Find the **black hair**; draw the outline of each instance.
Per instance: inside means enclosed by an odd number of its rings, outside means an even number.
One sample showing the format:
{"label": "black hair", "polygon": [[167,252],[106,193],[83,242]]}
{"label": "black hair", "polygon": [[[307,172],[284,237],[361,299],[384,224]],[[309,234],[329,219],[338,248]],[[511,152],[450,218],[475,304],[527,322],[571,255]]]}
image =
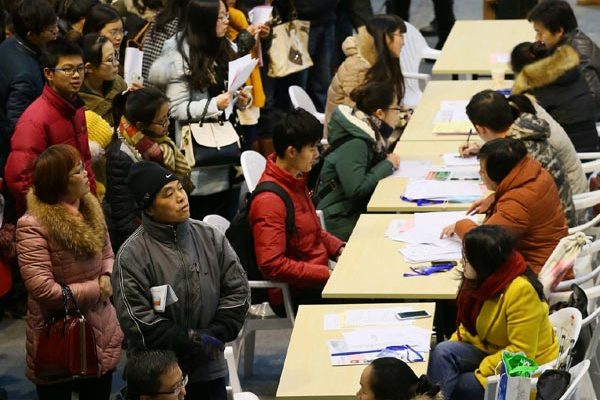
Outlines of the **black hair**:
{"label": "black hair", "polygon": [[273,142],[274,149],[277,155],[283,159],[286,149],[290,146],[300,152],[304,146],[318,144],[322,138],[323,134],[323,127],[316,117],[303,109],[297,108],[291,111],[285,112],[282,111],[273,116],[272,124]]}
{"label": "black hair", "polygon": [[440,390],[439,386],[433,385],[424,374],[419,379],[409,366],[401,360],[391,357],[383,357],[375,360],[370,363],[371,368],[370,383],[372,391],[376,400],[406,400],[411,399],[417,395],[425,395],[434,396],[438,394]]}
{"label": "black hair", "polygon": [[71,25],[75,24],[81,20],[82,18],[86,18],[86,16],[92,7],[100,2],[97,0],[63,0],[59,6],[59,16],[65,20]]}
{"label": "black hair", "polygon": [[[480,225],[467,233],[463,240],[463,249],[465,258],[476,272],[475,288],[478,287],[510,258],[513,252],[515,244],[515,237],[508,232],[504,227],[497,225]],[[543,287],[532,270],[528,266],[524,274],[536,291],[541,301],[545,300],[543,292]]]}
{"label": "black hair", "polygon": [[82,49],[83,55],[83,59],[84,63],[88,62],[95,66],[99,66],[102,62],[103,56],[103,48],[104,44],[109,41],[105,37],[97,33],[89,33],[82,37],[80,44]]}
{"label": "black hair", "polygon": [[389,83],[379,82],[367,82],[351,91],[350,96],[351,100],[356,103],[356,108],[368,115],[372,115],[377,109],[384,109],[384,110],[392,105],[394,101],[394,92],[393,88]]}
{"label": "black hair", "polygon": [[108,5],[100,3],[92,7],[89,11],[86,17],[82,32],[84,35],[90,33],[100,33],[104,26],[112,22],[121,21],[121,18],[118,12],[112,7]]}
{"label": "black hair", "polygon": [[528,17],[529,22],[540,22],[546,29],[555,34],[562,28],[565,34],[574,30],[578,27],[577,20],[573,11],[573,10],[568,2],[563,0],[545,0],[539,2],[531,11]]}
{"label": "black hair", "polygon": [[511,53],[511,67],[514,73],[518,75],[524,67],[549,55],[549,52],[547,48],[543,43],[535,42],[536,43],[528,42],[522,42],[514,47]]}
{"label": "black hair", "polygon": [[178,366],[178,361],[174,352],[166,350],[145,350],[128,356],[124,374],[127,385],[127,400],[139,400],[142,395],[152,395],[160,391],[160,378],[166,373]]}
{"label": "black hair", "polygon": [[471,99],[466,107],[466,113],[470,120],[475,125],[479,125],[487,128],[495,132],[505,132],[512,124],[519,114],[514,112],[505,96],[497,91],[488,89],[477,93]]}
{"label": "black hair", "polygon": [[[189,68],[189,73],[185,76],[192,89],[203,90],[216,83],[215,78],[214,64],[224,66],[235,57],[234,53],[226,37],[217,37],[215,27],[217,23],[221,0],[190,0],[182,28],[182,33],[177,40],[177,46],[179,53],[183,56],[185,65]],[[185,50],[184,43],[187,43],[189,50]]]}
{"label": "black hair", "polygon": [[498,184],[508,175],[517,164],[527,156],[527,149],[521,140],[510,138],[498,138],[485,143],[481,148],[478,154],[478,158],[484,161],[486,173],[492,181]]}
{"label": "black hair", "polygon": [[155,21],[156,31],[160,32],[165,30],[165,26],[176,18],[178,19],[179,27],[182,26],[185,18],[185,14],[189,1],[190,0],[168,0],[167,4],[161,12],[157,16]]}
{"label": "black hair", "polygon": [[535,115],[537,114],[536,110],[532,102],[526,95],[522,94],[513,94],[508,97],[508,101],[511,108],[515,110],[519,113],[527,113]]}
{"label": "black hair", "polygon": [[132,124],[140,123],[147,127],[153,120],[160,106],[169,101],[168,97],[159,89],[152,87],[145,87],[134,91],[128,91],[123,94],[119,94],[114,98],[112,109],[115,133],[118,131],[121,118],[123,116]]}
{"label": "black hair", "polygon": [[72,42],[62,38],[58,38],[55,40],[51,40],[45,47],[41,59],[41,64],[43,68],[54,68],[58,63],[60,57],[69,56],[79,56],[83,58],[82,52],[79,46]]}
{"label": "black hair", "polygon": [[40,33],[57,23],[57,17],[54,10],[47,0],[23,0],[16,4],[12,11],[11,16],[15,33],[24,39],[26,38],[28,32]]}
{"label": "black hair", "polygon": [[407,29],[403,20],[398,16],[391,14],[381,14],[374,16],[367,21],[366,26],[368,32],[373,38],[377,59],[375,63],[367,72],[365,80],[384,82],[393,86],[397,97],[399,105],[404,95],[405,89],[404,80],[400,66],[399,60],[392,57],[389,51],[386,40],[392,36],[399,29],[401,33],[405,33]]}

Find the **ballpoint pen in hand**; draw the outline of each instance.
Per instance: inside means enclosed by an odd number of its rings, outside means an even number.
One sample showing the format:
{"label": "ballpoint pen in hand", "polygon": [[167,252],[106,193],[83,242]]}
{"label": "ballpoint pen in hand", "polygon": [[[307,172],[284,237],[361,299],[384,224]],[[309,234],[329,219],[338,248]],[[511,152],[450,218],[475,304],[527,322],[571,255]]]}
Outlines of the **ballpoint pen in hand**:
{"label": "ballpoint pen in hand", "polygon": [[472,129],[469,129],[468,135],[466,143],[467,145],[467,149],[468,147],[468,146],[472,132]]}

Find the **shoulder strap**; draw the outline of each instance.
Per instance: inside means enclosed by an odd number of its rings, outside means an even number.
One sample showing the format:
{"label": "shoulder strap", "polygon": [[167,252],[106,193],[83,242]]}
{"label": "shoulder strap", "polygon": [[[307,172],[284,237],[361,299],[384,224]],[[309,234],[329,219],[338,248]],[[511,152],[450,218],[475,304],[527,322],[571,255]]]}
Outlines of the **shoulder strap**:
{"label": "shoulder strap", "polygon": [[295,221],[295,216],[294,205],[291,199],[286,190],[282,188],[279,184],[271,181],[266,181],[258,184],[252,194],[250,198],[250,202],[260,193],[265,192],[271,192],[276,194],[284,201],[286,208],[286,235],[290,236],[294,234],[296,230]]}

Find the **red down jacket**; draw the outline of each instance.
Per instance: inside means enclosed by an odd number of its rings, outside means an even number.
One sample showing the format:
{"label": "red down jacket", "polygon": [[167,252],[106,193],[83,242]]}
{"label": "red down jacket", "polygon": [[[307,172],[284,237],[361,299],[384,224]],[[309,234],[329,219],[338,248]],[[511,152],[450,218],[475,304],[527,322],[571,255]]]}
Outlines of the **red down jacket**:
{"label": "red down jacket", "polygon": [[31,184],[31,165],[35,158],[50,146],[57,144],[69,144],[78,149],[87,172],[91,191],[96,194],[96,187],[94,175],[91,166],[91,161],[83,102],[78,96],[74,104],[65,99],[47,85],[46,85],[41,95],[27,108],[18,121],[11,142],[11,152],[8,158],[5,173],[6,180],[9,188],[17,202],[17,212],[19,216],[23,215],[26,207],[25,198]]}
{"label": "red down jacket", "polygon": [[[264,276],[269,280],[289,283],[292,291],[305,288],[316,288],[323,287],[329,278],[328,260],[337,254],[344,242],[322,229],[304,179],[295,178],[275,164],[276,155],[272,154],[267,160],[266,168],[259,182],[272,181],[283,187],[288,193],[294,204],[295,218],[297,234],[286,240],[285,226],[286,208],[282,199],[275,193],[267,192],[257,195],[251,205],[249,216],[254,240],[257,263]],[[272,303],[279,303],[278,299],[271,296]]]}

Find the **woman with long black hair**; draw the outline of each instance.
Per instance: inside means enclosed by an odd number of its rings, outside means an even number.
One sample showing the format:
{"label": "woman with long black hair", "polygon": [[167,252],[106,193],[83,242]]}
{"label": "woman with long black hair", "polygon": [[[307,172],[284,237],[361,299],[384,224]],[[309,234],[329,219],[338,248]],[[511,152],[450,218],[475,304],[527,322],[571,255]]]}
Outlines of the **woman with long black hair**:
{"label": "woman with long black hair", "polygon": [[[205,122],[224,121],[224,111],[233,101],[239,107],[243,109],[249,105],[251,98],[244,89],[235,93],[227,92],[228,63],[237,57],[232,45],[225,35],[228,25],[228,15],[225,3],[219,0],[191,0],[188,4],[182,31],[165,42],[161,56],[152,66],[149,77],[150,83],[163,87],[169,100],[171,118],[176,120],[175,132],[176,142],[181,144],[181,129],[185,124],[198,122],[204,117]],[[219,214],[227,218],[232,218],[237,207],[237,193],[232,188],[232,177],[235,172],[232,164],[226,163],[222,165],[212,165],[193,168],[191,178],[195,188],[190,197],[191,218],[201,219],[208,214]]]}

